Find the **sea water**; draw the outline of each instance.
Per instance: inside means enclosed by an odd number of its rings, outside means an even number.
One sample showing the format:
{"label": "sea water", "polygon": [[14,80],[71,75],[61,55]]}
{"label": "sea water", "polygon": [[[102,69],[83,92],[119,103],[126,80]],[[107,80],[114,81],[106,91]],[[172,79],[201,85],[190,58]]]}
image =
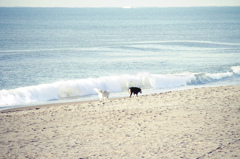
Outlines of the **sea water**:
{"label": "sea water", "polygon": [[128,96],[128,87],[132,86],[141,87],[144,94],[174,90],[202,87],[230,85],[240,85],[240,7],[195,7],[191,8],[64,8],[0,8],[0,109],[40,104],[97,99],[97,93],[92,89],[96,88],[110,91],[110,97],[117,97]]}

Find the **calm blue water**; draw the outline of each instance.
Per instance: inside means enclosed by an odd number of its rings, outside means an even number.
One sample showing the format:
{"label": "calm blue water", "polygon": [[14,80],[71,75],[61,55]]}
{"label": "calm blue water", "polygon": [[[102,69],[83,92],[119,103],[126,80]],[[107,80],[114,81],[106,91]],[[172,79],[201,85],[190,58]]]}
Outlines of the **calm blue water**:
{"label": "calm blue water", "polygon": [[132,86],[138,86],[143,88],[143,94],[163,91],[212,86],[231,85],[240,85],[240,7],[208,7],[204,8],[133,8],[129,9],[117,8],[103,8],[99,9],[87,8],[0,8],[0,109],[29,105],[77,100],[98,99],[92,88],[105,89],[111,92],[110,97],[128,96],[127,87]]}

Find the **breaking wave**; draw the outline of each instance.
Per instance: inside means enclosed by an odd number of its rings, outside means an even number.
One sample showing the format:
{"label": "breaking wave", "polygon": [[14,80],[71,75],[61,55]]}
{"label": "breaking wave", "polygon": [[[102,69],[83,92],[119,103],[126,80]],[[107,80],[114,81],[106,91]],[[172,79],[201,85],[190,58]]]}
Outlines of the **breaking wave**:
{"label": "breaking wave", "polygon": [[189,85],[197,85],[202,84],[209,83],[240,75],[240,66],[233,66],[229,72],[217,73],[193,73],[171,74],[160,74],[140,73],[132,75],[126,74],[116,76],[112,76],[96,78],[81,79],[77,80],[61,81],[49,84],[43,84],[34,86],[24,87],[8,90],[0,90],[0,107],[17,105],[21,105],[31,103],[45,101],[58,100],[62,98],[76,97],[77,96],[79,97],[93,95],[97,93],[92,89],[97,88],[103,90],[108,90],[113,93],[126,91],[130,86],[137,86],[143,88],[152,88],[157,89],[168,88],[172,88]]}

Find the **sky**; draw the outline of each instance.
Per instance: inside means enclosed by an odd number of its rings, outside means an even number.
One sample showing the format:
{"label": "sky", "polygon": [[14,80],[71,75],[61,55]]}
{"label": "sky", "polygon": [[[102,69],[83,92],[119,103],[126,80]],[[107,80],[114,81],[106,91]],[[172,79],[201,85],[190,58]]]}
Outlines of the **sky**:
{"label": "sky", "polygon": [[135,7],[186,7],[207,6],[240,6],[240,0],[0,0],[0,7],[124,7],[128,6]]}

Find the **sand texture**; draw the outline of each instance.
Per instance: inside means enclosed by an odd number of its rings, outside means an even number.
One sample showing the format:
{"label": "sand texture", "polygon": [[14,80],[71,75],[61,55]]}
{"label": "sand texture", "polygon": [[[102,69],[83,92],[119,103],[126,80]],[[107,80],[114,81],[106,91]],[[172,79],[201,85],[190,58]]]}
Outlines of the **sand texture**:
{"label": "sand texture", "polygon": [[147,95],[143,95],[133,98],[127,98],[112,99],[102,102],[97,101],[61,104],[33,107],[29,110],[24,108],[19,111],[2,111],[0,114],[0,158],[73,158],[150,158],[163,159],[186,158],[205,159],[209,158],[222,159],[240,158],[240,86],[223,86],[225,87],[202,88]]}

